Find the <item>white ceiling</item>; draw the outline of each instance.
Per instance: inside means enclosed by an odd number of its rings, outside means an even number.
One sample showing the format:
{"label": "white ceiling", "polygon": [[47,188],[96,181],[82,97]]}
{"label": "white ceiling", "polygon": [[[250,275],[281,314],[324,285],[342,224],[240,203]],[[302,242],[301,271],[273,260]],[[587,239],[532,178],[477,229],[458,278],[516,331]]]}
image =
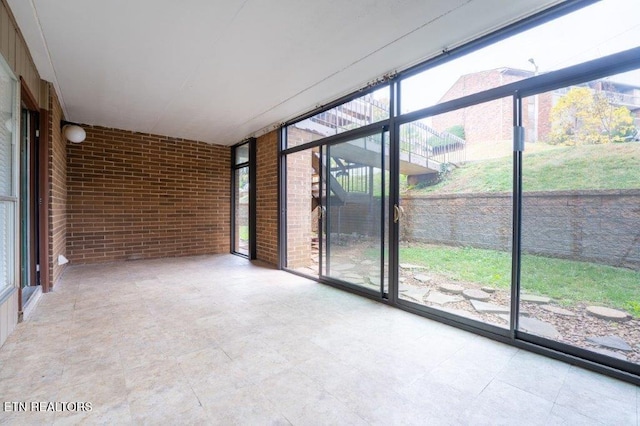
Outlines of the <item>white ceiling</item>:
{"label": "white ceiling", "polygon": [[515,21],[559,2],[552,0],[333,0],[317,1],[283,0],[8,0],[42,78],[53,83],[62,103],[65,116],[70,121],[229,145],[271,129],[277,124],[361,87],[387,73],[399,70]]}

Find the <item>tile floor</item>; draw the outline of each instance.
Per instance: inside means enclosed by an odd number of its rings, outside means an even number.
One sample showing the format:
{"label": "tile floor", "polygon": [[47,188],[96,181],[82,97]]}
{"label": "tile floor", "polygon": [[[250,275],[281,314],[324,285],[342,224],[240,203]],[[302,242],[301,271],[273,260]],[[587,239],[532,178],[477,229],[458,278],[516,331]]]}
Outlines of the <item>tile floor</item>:
{"label": "tile floor", "polygon": [[312,425],[316,424],[523,425],[637,425],[640,394],[635,386],[502,344],[289,274],[253,264],[236,256],[223,255],[70,267],[54,292],[44,295],[32,316],[19,327],[0,350],[0,401],[91,402],[93,411],[0,412],[0,424],[177,424]]}

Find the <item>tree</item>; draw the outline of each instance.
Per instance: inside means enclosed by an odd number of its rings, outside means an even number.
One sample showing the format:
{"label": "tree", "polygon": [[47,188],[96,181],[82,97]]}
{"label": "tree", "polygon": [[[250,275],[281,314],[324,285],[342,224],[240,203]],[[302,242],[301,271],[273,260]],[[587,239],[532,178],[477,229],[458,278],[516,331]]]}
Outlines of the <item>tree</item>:
{"label": "tree", "polygon": [[550,116],[552,127],[550,137],[550,143],[574,146],[592,144],[603,144],[613,142],[623,142],[627,136],[634,132],[633,118],[629,110],[624,106],[617,107],[609,101],[602,90],[595,92],[586,87],[571,88],[568,93],[561,97],[551,111]]}

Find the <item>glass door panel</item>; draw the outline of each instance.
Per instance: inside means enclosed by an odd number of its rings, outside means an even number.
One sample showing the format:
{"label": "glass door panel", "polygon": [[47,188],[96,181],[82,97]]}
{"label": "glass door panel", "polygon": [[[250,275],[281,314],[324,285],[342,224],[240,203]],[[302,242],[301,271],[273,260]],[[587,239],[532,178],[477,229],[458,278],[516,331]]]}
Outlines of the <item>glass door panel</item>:
{"label": "glass door panel", "polygon": [[14,265],[15,229],[14,214],[15,202],[1,200],[0,203],[0,294],[8,288],[10,288],[14,282]]}
{"label": "glass door panel", "polygon": [[23,108],[21,111],[20,154],[20,232],[21,236],[20,241],[20,262],[21,284],[25,303],[30,293],[29,288],[31,284],[31,258],[30,253],[31,229],[30,225],[31,221],[31,211],[30,207],[31,203],[30,178],[30,146],[29,111]]}
{"label": "glass door panel", "polygon": [[639,70],[531,96],[522,100],[522,117],[528,142],[523,157],[522,243],[520,310],[518,330],[615,359],[640,364],[640,337],[637,326],[640,314],[640,145],[638,131],[640,124]]}
{"label": "glass door panel", "polygon": [[318,239],[318,218],[321,213],[319,176],[321,172],[319,148],[310,148],[305,150],[286,155],[286,267],[297,272],[314,277],[318,276],[320,266],[319,251],[320,243]]}
{"label": "glass door panel", "polygon": [[0,299],[15,285],[17,276],[15,258],[20,255],[16,251],[16,240],[20,237],[20,232],[16,222],[17,205],[16,182],[16,171],[19,151],[14,144],[16,128],[18,121],[15,115],[15,101],[16,81],[0,56],[0,109],[3,113],[3,122],[0,126]]}
{"label": "glass door panel", "polygon": [[503,328],[509,328],[510,319],[513,147],[513,99],[508,97],[479,104],[402,125],[399,132],[400,154],[400,185],[399,200],[394,219],[399,221],[399,268],[398,299]]}
{"label": "glass door panel", "polygon": [[323,147],[321,152],[322,174],[322,204],[321,227],[323,231],[321,276],[337,280],[382,295],[387,287],[388,275],[388,257],[385,253],[387,227],[384,222],[386,218],[386,190],[388,178],[387,167],[388,144],[386,135],[380,133]]}
{"label": "glass door panel", "polygon": [[24,308],[39,286],[38,266],[39,240],[38,217],[38,206],[36,202],[38,198],[38,190],[37,186],[38,178],[38,167],[35,132],[37,115],[23,107],[21,115],[20,150],[20,244],[21,292],[22,310]]}
{"label": "glass door panel", "polygon": [[249,255],[249,169],[249,165],[235,170],[235,198],[234,196],[235,203],[234,210],[235,214],[234,227],[235,225],[234,236],[234,251],[247,256]]}
{"label": "glass door panel", "polygon": [[255,192],[255,139],[249,140],[233,148],[232,175],[232,242],[231,252],[253,259],[256,257],[255,224]]}

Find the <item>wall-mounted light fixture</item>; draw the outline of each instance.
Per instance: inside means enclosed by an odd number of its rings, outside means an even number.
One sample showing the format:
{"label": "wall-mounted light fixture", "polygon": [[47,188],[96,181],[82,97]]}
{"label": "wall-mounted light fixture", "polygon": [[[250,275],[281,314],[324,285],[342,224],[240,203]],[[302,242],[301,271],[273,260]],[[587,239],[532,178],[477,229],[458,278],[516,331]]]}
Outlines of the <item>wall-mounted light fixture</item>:
{"label": "wall-mounted light fixture", "polygon": [[63,136],[68,140],[73,143],[80,143],[84,141],[86,137],[86,133],[84,129],[78,124],[62,120],[60,124]]}

